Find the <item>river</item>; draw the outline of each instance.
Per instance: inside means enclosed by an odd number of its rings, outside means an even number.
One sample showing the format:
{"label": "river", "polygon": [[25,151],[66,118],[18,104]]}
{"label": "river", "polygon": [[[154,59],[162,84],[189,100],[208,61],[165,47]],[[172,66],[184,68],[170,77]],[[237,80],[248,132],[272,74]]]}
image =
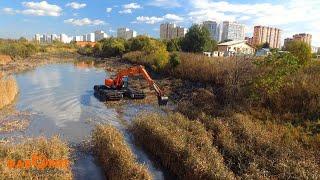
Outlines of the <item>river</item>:
{"label": "river", "polygon": [[[155,111],[160,111],[158,107],[146,105],[139,105],[131,103],[117,107],[113,107],[97,100],[93,94],[93,86],[97,84],[101,84],[106,76],[110,76],[110,74],[102,69],[88,66],[79,66],[72,63],[54,64],[39,67],[33,70],[22,73],[16,75],[20,93],[16,104],[17,110],[31,112],[30,126],[23,132],[17,132],[0,135],[3,137],[17,136],[32,137],[36,137],[40,136],[51,137],[55,135],[59,135],[64,140],[68,142],[71,147],[79,147],[86,141],[90,140],[90,136],[92,131],[97,124],[110,124],[118,128],[124,135],[129,146],[137,157],[138,161],[145,164],[153,175],[155,179],[164,179],[164,174],[162,170],[152,162],[142,149],[134,145],[133,139],[126,128],[131,122],[133,117],[142,110]],[[105,179],[102,170],[90,152],[79,150],[79,148],[75,148],[73,155],[75,159],[73,166],[73,170],[75,179]]]}

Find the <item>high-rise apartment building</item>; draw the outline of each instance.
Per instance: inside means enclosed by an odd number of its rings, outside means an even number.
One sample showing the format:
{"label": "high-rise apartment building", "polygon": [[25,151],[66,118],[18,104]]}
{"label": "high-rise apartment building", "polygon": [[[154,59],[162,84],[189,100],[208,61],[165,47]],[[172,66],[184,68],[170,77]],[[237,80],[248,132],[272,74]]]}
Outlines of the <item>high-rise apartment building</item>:
{"label": "high-rise apartment building", "polygon": [[57,34],[51,34],[51,39],[50,37],[51,42],[59,40],[59,38]]}
{"label": "high-rise apartment building", "polygon": [[34,41],[40,43],[41,37],[41,35],[39,34],[35,34]]}
{"label": "high-rise apartment building", "polygon": [[253,46],[253,37],[245,37],[245,39],[247,43],[248,44],[252,46]]}
{"label": "high-rise apartment building", "polygon": [[117,31],[117,36],[118,38],[122,38],[127,40],[133,38],[137,36],[137,32],[133,30],[126,28],[118,28]]}
{"label": "high-rise apartment building", "polygon": [[177,25],[173,23],[165,23],[160,25],[160,38],[168,40],[176,38],[184,37],[187,32],[187,29],[179,26],[175,26]]}
{"label": "high-rise apartment building", "polygon": [[74,36],[73,39],[73,41],[78,42],[82,42],[83,40],[83,36]]}
{"label": "high-rise apartment building", "polygon": [[253,45],[256,46],[266,43],[269,43],[270,48],[280,48],[281,46],[281,35],[282,31],[280,29],[271,27],[263,26],[256,26],[254,27],[253,40]]}
{"label": "high-rise apartment building", "polygon": [[64,43],[70,43],[71,42],[71,38],[70,38],[65,34],[60,34],[60,41]]}
{"label": "high-rise apartment building", "polygon": [[220,42],[222,37],[221,38],[222,34],[222,31],[221,26],[218,22],[214,21],[204,21],[203,24],[204,28],[205,27],[209,30],[211,39],[216,40],[214,41]]}
{"label": "high-rise apartment building", "polygon": [[293,35],[293,40],[301,41],[306,43],[310,45],[311,46],[312,39],[312,35],[311,34],[301,33],[299,34],[297,34]]}
{"label": "high-rise apartment building", "polygon": [[95,40],[96,42],[101,40],[105,38],[108,38],[108,35],[103,31],[99,30],[94,32],[95,36]]}
{"label": "high-rise apartment building", "polygon": [[222,36],[221,41],[230,40],[244,40],[245,38],[245,25],[241,24],[236,22],[224,21],[222,25]]}
{"label": "high-rise apartment building", "polygon": [[86,37],[86,41],[89,42],[95,42],[95,33],[88,33]]}

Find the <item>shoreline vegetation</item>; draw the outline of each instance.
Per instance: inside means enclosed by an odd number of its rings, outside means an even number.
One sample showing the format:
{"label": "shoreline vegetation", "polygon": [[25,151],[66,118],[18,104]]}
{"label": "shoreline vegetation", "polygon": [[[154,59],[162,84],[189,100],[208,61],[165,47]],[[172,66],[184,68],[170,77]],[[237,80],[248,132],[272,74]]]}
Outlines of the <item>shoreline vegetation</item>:
{"label": "shoreline vegetation", "polygon": [[15,98],[18,93],[18,88],[16,80],[11,76],[7,76],[3,73],[0,72],[0,109],[1,109],[10,104],[14,101]]}

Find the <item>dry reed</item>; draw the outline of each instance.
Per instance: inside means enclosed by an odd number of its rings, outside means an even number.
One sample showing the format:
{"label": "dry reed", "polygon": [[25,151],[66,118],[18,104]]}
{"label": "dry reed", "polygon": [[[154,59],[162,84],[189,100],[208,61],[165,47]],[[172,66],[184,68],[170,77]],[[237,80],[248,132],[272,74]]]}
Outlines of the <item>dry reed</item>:
{"label": "dry reed", "polygon": [[229,118],[217,119],[211,119],[206,117],[202,117],[201,120],[205,125],[207,129],[213,132],[214,141],[226,160],[227,166],[231,168],[236,174],[245,178],[274,178],[285,179],[288,177],[295,179],[316,179],[320,178],[319,163],[316,158],[317,154],[316,150],[310,150],[302,146],[301,138],[306,136],[299,132],[294,128],[289,130],[287,127],[270,122],[264,123],[258,120],[254,120],[250,116],[239,114],[237,114]]}
{"label": "dry reed", "polygon": [[4,107],[5,106],[9,105],[14,100],[17,93],[18,93],[18,89],[16,81],[12,76],[8,77],[2,76],[2,78],[0,74],[0,109]]}
{"label": "dry reed", "polygon": [[[30,139],[23,143],[15,145],[0,145],[0,179],[59,179],[63,179],[68,180],[72,179],[72,173],[69,160],[70,155],[70,151],[67,145],[56,137],[48,140],[44,138]],[[37,166],[28,168],[27,164],[27,160],[30,160],[33,154],[43,155],[49,160],[63,160],[66,166],[62,168],[56,168],[52,166],[42,169]],[[16,163],[14,168],[8,166],[8,160],[14,160]],[[44,163],[44,161],[37,161],[39,165]],[[22,163],[18,164],[20,159]]]}
{"label": "dry reed", "polygon": [[108,179],[113,179],[117,180],[124,179],[137,180],[148,179],[152,179],[146,167],[138,163],[135,157],[129,148],[125,143],[123,135],[115,128],[109,125],[99,125],[93,133],[94,150],[97,155],[99,160],[101,163],[106,175]]}
{"label": "dry reed", "polygon": [[234,179],[235,177],[233,173],[224,165],[224,159],[214,146],[212,146],[212,141],[209,134],[201,123],[195,121],[191,121],[179,114],[173,114],[166,116],[161,116],[158,114],[142,114],[137,117],[131,129],[137,142],[142,145],[146,150],[156,158],[160,160],[161,164],[166,168],[174,175],[181,179]]}

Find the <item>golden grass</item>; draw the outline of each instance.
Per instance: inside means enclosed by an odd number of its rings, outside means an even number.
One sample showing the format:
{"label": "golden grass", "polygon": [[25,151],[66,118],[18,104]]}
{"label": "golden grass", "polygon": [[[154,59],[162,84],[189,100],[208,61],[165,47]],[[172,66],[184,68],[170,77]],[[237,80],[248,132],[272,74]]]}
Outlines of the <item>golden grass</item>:
{"label": "golden grass", "polygon": [[212,146],[212,142],[210,134],[205,129],[201,123],[195,121],[191,121],[179,114],[171,114],[167,116],[161,116],[158,114],[142,114],[137,117],[131,129],[137,142],[143,146],[151,154],[160,161],[163,166],[180,179],[234,179],[235,177],[233,173],[225,166],[223,158],[216,148]]}
{"label": "golden grass", "polygon": [[146,179],[152,179],[146,167],[138,163],[135,157],[129,148],[125,143],[123,135],[115,128],[109,125],[99,125],[93,133],[93,138],[94,150],[97,155],[99,160],[101,163],[106,175],[108,179],[114,179],[118,180],[123,179],[137,180]]}
{"label": "golden grass", "polygon": [[12,61],[11,57],[7,55],[0,55],[0,65],[5,65]]}
{"label": "golden grass", "polygon": [[29,126],[30,122],[31,121],[25,120],[10,120],[8,121],[0,121],[0,133],[4,133],[4,132],[6,133],[16,131],[22,131],[24,130]]}
{"label": "golden grass", "polygon": [[211,119],[213,118],[202,117],[201,120],[205,125],[208,130],[212,132],[215,144],[223,155],[226,160],[227,165],[238,175],[244,178],[255,178],[259,179],[264,178],[269,178],[286,179],[289,177],[295,179],[320,179],[320,168],[319,160],[316,159],[319,154],[317,149],[303,147],[302,138],[308,138],[302,132],[298,132],[296,128],[291,129],[285,126],[269,122],[264,123],[249,116],[241,114],[236,114],[229,118]]}
{"label": "golden grass", "polygon": [[[69,159],[70,151],[67,145],[56,137],[48,140],[44,138],[33,139],[27,140],[23,143],[15,145],[0,145],[0,179],[54,179],[58,180],[63,179],[72,179],[72,174]],[[67,160],[64,162],[68,162],[69,165],[64,168],[48,168],[42,169],[37,166],[33,166],[30,168],[24,168],[27,166],[26,160],[30,160],[33,154],[37,154],[42,155],[51,160]],[[14,160],[16,164],[15,168],[11,168],[8,164],[8,160]],[[23,168],[19,168],[19,159],[22,164],[20,164]]]}
{"label": "golden grass", "polygon": [[18,93],[18,89],[16,81],[13,77],[5,77],[4,75],[2,78],[0,74],[0,109],[4,107],[5,106],[9,105],[15,98],[16,94]]}

